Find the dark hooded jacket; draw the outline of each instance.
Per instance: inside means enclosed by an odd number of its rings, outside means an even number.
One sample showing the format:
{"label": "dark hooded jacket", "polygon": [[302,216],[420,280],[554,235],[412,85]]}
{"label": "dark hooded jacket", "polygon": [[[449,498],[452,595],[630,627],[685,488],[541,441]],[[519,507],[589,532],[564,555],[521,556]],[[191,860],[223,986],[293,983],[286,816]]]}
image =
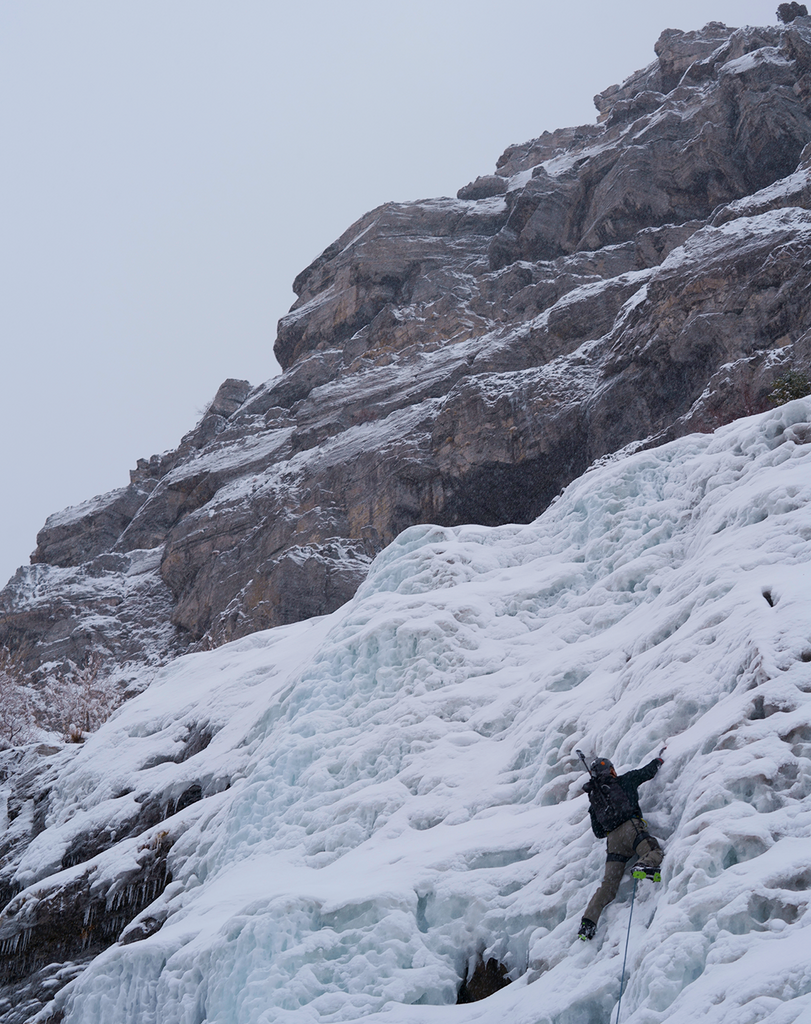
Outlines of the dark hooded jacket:
{"label": "dark hooded jacket", "polygon": [[597,838],[602,838],[625,822],[633,818],[642,818],[638,796],[638,787],[655,776],[663,762],[659,758],[655,758],[645,766],[628,772],[616,777],[610,775],[594,776],[585,784],[584,789],[589,797],[589,812],[593,831]]}

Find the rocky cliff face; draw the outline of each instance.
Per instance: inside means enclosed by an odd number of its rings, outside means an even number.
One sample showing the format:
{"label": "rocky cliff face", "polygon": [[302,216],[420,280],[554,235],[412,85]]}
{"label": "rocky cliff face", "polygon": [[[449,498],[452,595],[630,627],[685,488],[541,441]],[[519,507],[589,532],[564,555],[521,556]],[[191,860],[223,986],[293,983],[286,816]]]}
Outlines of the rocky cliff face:
{"label": "rocky cliff face", "polygon": [[129,486],[51,517],[40,533],[31,566],[20,569],[0,595],[0,640],[17,672],[40,683],[73,673],[90,659],[123,682],[144,662],[158,664],[187,649],[216,645],[256,630],[332,611],[354,593],[376,552],[410,524],[528,522],[591,463],[630,445],[652,445],[763,409],[774,377],[811,357],[811,147],[811,17],[786,26],[735,30],[714,22],[697,32],[665,31],[650,66],[596,97],[598,123],[554,132],[506,150],[491,173],[460,189],[457,197],[384,205],[363,217],[300,274],[294,285],[298,300],[280,324],[275,350],[285,373],[258,387],[227,380],[199,424],[173,452],[138,462]]}

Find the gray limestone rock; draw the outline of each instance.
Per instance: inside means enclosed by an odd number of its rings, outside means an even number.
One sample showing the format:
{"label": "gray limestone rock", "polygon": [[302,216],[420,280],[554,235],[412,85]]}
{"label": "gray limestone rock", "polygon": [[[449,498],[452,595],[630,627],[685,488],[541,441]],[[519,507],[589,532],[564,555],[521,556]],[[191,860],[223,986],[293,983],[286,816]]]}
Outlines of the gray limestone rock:
{"label": "gray limestone rock", "polygon": [[663,32],[651,65],[596,97],[599,123],[558,130],[506,150],[495,169],[448,198],[384,205],[363,216],[296,278],[296,304],[280,322],[275,350],[285,373],[257,387],[229,379],[175,451],[139,461],[128,486],[50,518],[40,534],[32,566],[19,572],[0,595],[0,640],[25,678],[47,687],[97,657],[126,685],[141,664],[150,665],[267,627],[329,612],[351,596],[380,548],[411,524],[528,521],[592,462],[631,444],[648,445],[764,408],[771,383],[783,369],[809,358],[811,315],[805,287],[811,250],[811,19],[800,18],[783,27],[732,29],[714,22],[697,32]]}
{"label": "gray limestone rock", "polygon": [[494,196],[502,195],[506,193],[508,186],[507,180],[499,175],[486,175],[479,177],[473,182],[458,190],[457,195],[458,199],[476,200],[490,198]]}

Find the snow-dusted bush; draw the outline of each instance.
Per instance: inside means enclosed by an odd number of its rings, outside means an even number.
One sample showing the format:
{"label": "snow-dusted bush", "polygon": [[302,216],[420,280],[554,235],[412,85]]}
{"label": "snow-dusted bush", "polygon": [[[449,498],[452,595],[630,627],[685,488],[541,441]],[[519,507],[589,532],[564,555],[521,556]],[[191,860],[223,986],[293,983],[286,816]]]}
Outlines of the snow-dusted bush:
{"label": "snow-dusted bush", "polygon": [[99,660],[91,656],[83,666],[69,665],[68,671],[50,676],[42,686],[36,686],[26,679],[19,655],[0,647],[0,745],[15,746],[57,735],[66,742],[82,742],[85,736],[98,728],[124,700],[120,687],[101,674]]}
{"label": "snow-dusted bush", "polygon": [[95,731],[123,701],[123,695],[119,687],[100,671],[101,665],[98,658],[90,656],[84,665],[65,675],[49,688],[47,707],[41,713],[40,721],[59,732],[66,742],[82,742],[86,734]]}
{"label": "snow-dusted bush", "polygon": [[0,648],[0,748],[27,742],[31,739],[34,719],[30,690],[19,681],[19,659],[5,648]]}
{"label": "snow-dusted bush", "polygon": [[791,369],[776,379],[769,397],[771,402],[776,405],[781,405],[799,398],[805,397],[811,394],[811,383],[806,373]]}

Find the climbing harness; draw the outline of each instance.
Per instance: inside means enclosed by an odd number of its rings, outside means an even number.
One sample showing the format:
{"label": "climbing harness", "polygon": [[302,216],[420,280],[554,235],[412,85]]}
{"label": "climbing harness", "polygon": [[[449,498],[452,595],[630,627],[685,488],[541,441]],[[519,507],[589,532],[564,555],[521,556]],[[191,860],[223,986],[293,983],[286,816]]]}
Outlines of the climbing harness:
{"label": "climbing harness", "polygon": [[624,988],[625,973],[630,935],[632,915],[637,884],[636,878],[634,878],[633,888],[629,916],[628,926],[622,971],[620,991],[615,1024],[619,1024],[622,997]]}

